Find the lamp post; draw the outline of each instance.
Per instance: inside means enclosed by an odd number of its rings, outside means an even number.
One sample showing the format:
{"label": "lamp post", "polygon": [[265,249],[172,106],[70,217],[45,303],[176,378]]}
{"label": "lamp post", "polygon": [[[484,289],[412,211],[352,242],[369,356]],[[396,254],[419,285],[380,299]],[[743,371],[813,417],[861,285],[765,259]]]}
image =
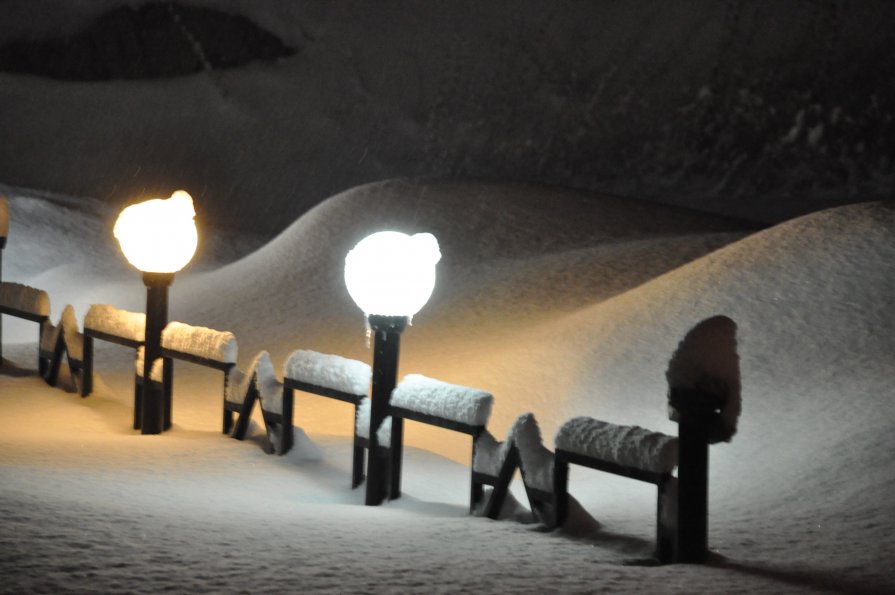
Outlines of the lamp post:
{"label": "lamp post", "polygon": [[174,274],[188,264],[195,252],[198,241],[192,197],[185,191],[176,191],[169,199],[153,199],[129,206],[122,211],[115,224],[114,233],[126,258],[134,267],[143,272],[143,281],[147,288],[147,297],[142,389],[139,403],[135,403],[135,429],[139,427],[142,434],[158,434],[170,427],[170,402],[152,386],[151,373],[153,362],[161,356],[161,333],[167,323],[168,309],[168,289],[173,282]]}
{"label": "lamp post", "polygon": [[[365,314],[374,340],[374,346],[366,494],[365,501],[367,505],[379,505],[389,492],[392,499],[400,496],[400,450],[403,438],[403,420],[392,419],[390,446],[391,460],[378,456],[379,444],[377,431],[387,416],[391,394],[397,383],[398,360],[401,334],[417,312],[422,308],[431,296],[435,283],[435,267],[441,256],[437,241],[433,235],[426,233],[409,235],[393,231],[376,232],[362,240],[347,254],[345,261],[345,281],[349,294]],[[390,474],[391,485],[387,482]]]}

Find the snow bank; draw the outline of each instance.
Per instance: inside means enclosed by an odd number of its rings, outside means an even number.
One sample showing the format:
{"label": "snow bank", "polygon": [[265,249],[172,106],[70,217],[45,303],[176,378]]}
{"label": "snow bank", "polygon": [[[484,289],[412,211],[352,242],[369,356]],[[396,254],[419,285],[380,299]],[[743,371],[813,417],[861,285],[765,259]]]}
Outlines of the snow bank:
{"label": "snow bank", "polygon": [[[670,392],[680,388],[704,399],[707,395],[716,403],[720,414],[712,426],[711,442],[729,441],[736,432],[738,419],[741,411],[741,383],[736,338],[737,327],[734,321],[724,316],[715,316],[702,321],[690,330],[678,346],[669,363],[666,375]],[[670,405],[670,416],[672,420],[678,420],[678,412]]]}
{"label": "snow bank", "polygon": [[236,363],[238,347],[235,335],[228,331],[219,331],[204,327],[193,326],[178,322],[170,322],[162,332],[162,346],[168,349],[189,354],[223,363]]}
{"label": "snow bank", "polygon": [[58,325],[54,325],[48,321],[42,329],[40,340],[40,350],[48,352],[53,352],[60,333],[64,333],[65,341],[69,355],[74,359],[79,360],[83,360],[83,335],[79,332],[77,320],[74,312],[74,308],[70,305],[66,305],[63,311]]}
{"label": "snow bank", "polygon": [[8,226],[9,222],[8,209],[8,202],[6,198],[0,195],[0,238],[6,238],[8,235]]}
{"label": "snow bank", "polygon": [[481,426],[486,425],[491,413],[493,397],[490,393],[476,389],[447,383],[417,374],[406,375],[393,392],[390,405],[466,424]]}
{"label": "snow bank", "polygon": [[621,426],[588,417],[576,417],[565,423],[559,430],[555,439],[556,448],[603,460],[625,466],[658,473],[670,473],[677,464],[678,452],[678,438],[651,431],[635,426]]}
{"label": "snow bank", "polygon": [[544,446],[539,426],[533,413],[525,413],[517,418],[511,429],[511,434],[520,455],[520,464],[524,481],[529,486],[544,491],[553,492],[553,478],[555,458],[553,453]]}
{"label": "snow bank", "polygon": [[17,310],[38,316],[49,316],[50,310],[50,303],[48,294],[44,291],[22,284],[10,282],[2,282],[0,285],[0,305]]}
{"label": "snow bank", "polygon": [[225,392],[225,398],[228,402],[239,404],[243,403],[254,380],[260,396],[262,409],[272,413],[282,413],[282,384],[277,378],[271,358],[267,351],[261,351],[255,357],[245,373],[235,366],[229,371]]}
{"label": "snow bank", "polygon": [[[136,376],[143,379],[144,375],[145,348],[141,346],[137,348],[135,363]],[[163,382],[163,358],[156,358],[152,365],[150,377],[154,381],[159,382]]]}
{"label": "snow bank", "polygon": [[[363,438],[370,439],[371,401],[369,398],[364,398],[359,405],[356,420],[355,430],[357,435]],[[387,416],[381,424],[377,432],[377,438],[379,445],[388,446],[391,441],[391,432],[392,420],[391,416]]]}
{"label": "snow bank", "polygon": [[124,338],[143,343],[145,335],[145,314],[132,312],[118,309],[111,305],[105,304],[92,304],[85,317],[84,324],[85,329],[89,329],[115,336]]}
{"label": "snow bank", "polygon": [[346,358],[336,355],[320,353],[308,350],[296,350],[288,358],[284,367],[284,373],[285,377],[303,382],[336,390],[355,395],[366,395],[371,383],[372,371],[369,365],[360,361]]}

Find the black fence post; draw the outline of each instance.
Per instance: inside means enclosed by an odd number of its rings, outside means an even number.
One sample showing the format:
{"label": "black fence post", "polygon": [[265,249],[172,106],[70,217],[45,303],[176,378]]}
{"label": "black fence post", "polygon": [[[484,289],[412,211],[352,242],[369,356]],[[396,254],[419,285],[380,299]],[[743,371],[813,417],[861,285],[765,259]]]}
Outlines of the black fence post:
{"label": "black fence post", "polygon": [[712,422],[717,416],[717,399],[700,391],[692,389],[673,389],[669,395],[669,402],[678,413],[679,437],[677,522],[677,541],[674,561],[685,563],[703,563],[708,555],[708,484],[709,440]]}
{"label": "black fence post", "polygon": [[400,420],[392,419],[392,430],[389,457],[380,456],[377,431],[388,414],[390,399],[397,382],[400,336],[409,321],[407,317],[370,315],[368,321],[374,336],[374,352],[372,374],[371,407],[365,505],[374,506],[381,504],[387,494],[392,498],[400,497],[400,466],[402,442],[402,427]]}
{"label": "black fence post", "polygon": [[675,540],[674,541],[675,531],[673,526],[669,526],[677,521],[676,510],[670,508],[675,500],[675,496],[670,493],[674,488],[674,479],[669,475],[660,481],[657,485],[657,517],[656,521],[657,533],[656,557],[661,564],[668,564],[674,560]]}
{"label": "black fence post", "polygon": [[83,337],[83,360],[82,364],[80,394],[85,397],[91,394],[93,390],[94,341],[93,337],[85,335]]}
{"label": "black fence post", "polygon": [[569,463],[558,450],[555,454],[553,485],[553,489],[554,527],[562,527],[566,520],[568,515],[568,493]]}

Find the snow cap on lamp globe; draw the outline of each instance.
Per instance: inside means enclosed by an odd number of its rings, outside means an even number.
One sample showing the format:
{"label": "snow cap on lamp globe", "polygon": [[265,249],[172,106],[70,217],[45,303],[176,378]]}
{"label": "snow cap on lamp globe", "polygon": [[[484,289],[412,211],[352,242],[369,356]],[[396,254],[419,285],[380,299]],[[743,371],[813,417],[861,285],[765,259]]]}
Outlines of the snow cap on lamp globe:
{"label": "snow cap on lamp globe", "polygon": [[152,199],[126,207],[120,214],[115,224],[113,232],[127,260],[136,268],[144,272],[161,273],[175,273],[188,264],[195,252],[198,240],[193,203],[191,196],[183,190],[177,190],[169,199]]}
{"label": "snow cap on lamp globe", "polygon": [[394,231],[382,231],[370,235],[363,239],[345,256],[345,281],[349,294],[366,315],[401,316],[411,317],[421,309],[431,296],[435,283],[435,266],[441,257],[437,240],[432,234],[424,233],[409,235]]}

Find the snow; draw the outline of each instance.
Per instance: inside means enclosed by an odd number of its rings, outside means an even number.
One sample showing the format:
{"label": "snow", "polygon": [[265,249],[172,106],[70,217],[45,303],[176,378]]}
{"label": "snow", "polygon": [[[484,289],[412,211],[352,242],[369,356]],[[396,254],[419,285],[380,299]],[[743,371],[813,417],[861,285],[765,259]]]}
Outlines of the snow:
{"label": "snow", "polygon": [[278,380],[269,352],[261,351],[253,359],[246,372],[242,372],[238,367],[234,367],[229,371],[225,395],[227,401],[240,404],[244,402],[253,381],[259,393],[262,409],[274,413],[282,413],[283,405],[282,398],[283,384]]}
{"label": "snow", "polygon": [[474,471],[494,476],[498,476],[507,452],[507,441],[497,441],[491,433],[485,430],[479,436],[476,440],[475,444],[473,460],[473,467]]}
{"label": "snow", "polygon": [[[655,538],[655,486],[573,467],[568,489],[593,519],[576,514],[571,527],[546,535],[536,526],[468,517],[469,445],[425,424],[406,424],[403,497],[374,510],[363,505],[363,489],[349,490],[352,432],[344,425],[345,402],[298,397],[295,413],[323,460],[302,459],[310,444],[278,459],[264,454],[261,435],[237,442],[220,435],[220,373],[198,366],[175,366],[174,428],[160,436],[141,436],[132,429],[133,377],[131,351],[110,346],[87,400],[48,387],[33,371],[34,333],[23,343],[4,342],[4,368],[0,378],[0,547],[16,556],[0,562],[5,588],[19,592],[96,589],[103,591],[258,591],[259,565],[241,566],[247,546],[265,551],[262,574],[313,591],[451,591],[688,592],[890,592],[895,589],[892,492],[895,487],[892,440],[895,314],[889,304],[895,292],[895,210],[887,203],[870,203],[825,211],[749,234],[679,211],[614,201],[585,201],[558,189],[488,184],[441,184],[403,180],[366,187],[332,198],[254,254],[217,270],[179,273],[171,294],[172,319],[233,331],[246,354],[265,349],[281,362],[298,346],[370,362],[361,314],[345,292],[337,262],[371,227],[435,233],[444,255],[435,292],[402,337],[400,371],[486,388],[497,397],[487,427],[492,436],[504,436],[522,411],[533,412],[545,436],[576,415],[675,433],[666,409],[668,359],[695,323],[721,313],[735,321],[745,407],[734,441],[711,447],[709,565],[648,568],[625,563],[650,556]],[[119,306],[145,300],[145,289],[132,270],[104,267],[85,282],[82,254],[96,255],[102,236],[52,226],[64,204],[33,199],[47,218],[29,219],[29,234],[15,233],[3,256],[23,281],[46,289],[56,304],[77,304],[101,286]],[[35,282],[22,263],[36,271],[54,271]],[[523,486],[514,480],[515,501],[525,502]],[[10,207],[30,203],[10,195]]]}
{"label": "snow", "polygon": [[[141,346],[136,349],[136,356],[134,366],[136,374],[139,378],[144,378],[145,354],[145,348]],[[153,381],[159,382],[163,382],[163,358],[156,358],[152,365],[150,376]]]}
{"label": "snow", "polygon": [[[357,410],[357,414],[355,422],[355,431],[358,436],[368,439],[370,438],[371,413],[371,402],[370,398],[364,398],[360,403]],[[391,416],[387,416],[382,422],[379,427],[376,433],[378,444],[382,446],[388,446],[391,441],[391,434],[392,420]]]}
{"label": "snow", "polygon": [[398,407],[473,426],[483,426],[487,424],[494,399],[491,394],[481,390],[448,383],[418,374],[407,374],[393,391],[390,402],[391,406]]}
{"label": "snow", "polygon": [[63,310],[60,320],[58,325],[53,325],[49,320],[44,326],[41,332],[40,343],[40,349],[49,352],[53,352],[60,333],[64,333],[65,337],[66,347],[69,355],[76,360],[83,360],[83,336],[79,331],[77,320],[72,305],[67,305]]}
{"label": "snow", "polygon": [[530,486],[546,492],[553,492],[554,457],[552,452],[543,445],[540,429],[533,413],[525,413],[518,418],[511,429],[512,434],[520,455],[520,463],[525,483]]}
{"label": "snow", "polygon": [[105,304],[95,304],[90,306],[84,320],[84,327],[114,336],[128,339],[143,343],[145,334],[145,314],[121,310],[111,305]]}
{"label": "snow", "polygon": [[[666,373],[670,392],[678,388],[695,390],[702,394],[710,395],[720,403],[720,424],[713,429],[712,442],[729,441],[736,432],[738,419],[741,411],[741,384],[738,355],[736,349],[736,323],[726,316],[716,316],[702,321],[689,331],[673,354]],[[671,419],[676,420],[678,415],[672,408]]]}
{"label": "snow", "polygon": [[168,349],[189,354],[223,363],[236,363],[237,359],[238,348],[236,337],[230,331],[218,331],[210,328],[193,326],[178,322],[169,322],[162,332],[162,346]]}
{"label": "snow", "polygon": [[[146,288],[115,246],[110,224],[124,202],[184,187],[196,196],[204,251],[171,286],[171,319],[233,331],[247,356],[267,349],[278,363],[299,347],[371,362],[361,318],[341,279],[346,251],[371,232],[387,229],[436,235],[443,253],[434,294],[402,337],[400,369],[487,390],[496,396],[488,432],[503,437],[522,411],[532,411],[547,436],[573,416],[588,416],[675,433],[666,413],[668,359],[694,323],[721,314],[736,321],[745,408],[733,441],[711,447],[709,564],[654,568],[627,564],[650,556],[655,537],[655,486],[573,467],[569,490],[596,519],[574,514],[566,531],[467,517],[469,444],[423,424],[406,424],[403,497],[374,510],[363,505],[363,490],[348,489],[352,442],[341,402],[297,396],[296,415],[309,432],[286,457],[267,457],[256,434],[239,443],[220,435],[220,373],[197,366],[175,366],[174,428],[160,436],[141,436],[132,429],[133,353],[97,341],[103,365],[87,400],[47,386],[34,372],[34,325],[4,317],[0,412],[0,575],[8,592],[256,592],[296,585],[309,592],[448,592],[895,593],[895,482],[892,381],[895,376],[895,213],[889,200],[814,213],[767,229],[629,198],[646,196],[777,223],[787,215],[892,194],[891,24],[895,3],[709,3],[433,3],[424,11],[398,3],[203,0],[200,4],[245,14],[299,50],[287,60],[160,81],[61,82],[0,73],[0,182],[63,191],[102,200],[0,188],[9,198],[10,240],[3,254],[3,278],[45,289],[56,307],[70,303],[80,317],[95,302],[142,310]],[[0,41],[68,35],[122,0],[3,2]],[[225,249],[245,242],[240,233],[265,235],[258,250],[237,261]],[[421,176],[495,180],[481,183],[386,178]],[[574,191],[569,186],[617,192],[621,198]],[[803,112],[792,143],[780,142]],[[515,502],[524,501],[522,486],[514,480]]]}
{"label": "snow", "polygon": [[46,291],[18,283],[3,281],[0,285],[0,305],[38,316],[49,316],[50,312],[50,302],[49,297]]}
{"label": "snow", "polygon": [[677,464],[678,450],[678,438],[647,430],[636,426],[622,426],[587,417],[575,417],[564,424],[557,433],[555,440],[556,448],[614,463],[625,466],[658,473],[671,473]]}
{"label": "snow", "polygon": [[324,354],[309,350],[300,349],[291,353],[285,363],[284,372],[285,377],[355,395],[366,395],[371,384],[372,371],[370,365],[363,362],[331,354]]}

